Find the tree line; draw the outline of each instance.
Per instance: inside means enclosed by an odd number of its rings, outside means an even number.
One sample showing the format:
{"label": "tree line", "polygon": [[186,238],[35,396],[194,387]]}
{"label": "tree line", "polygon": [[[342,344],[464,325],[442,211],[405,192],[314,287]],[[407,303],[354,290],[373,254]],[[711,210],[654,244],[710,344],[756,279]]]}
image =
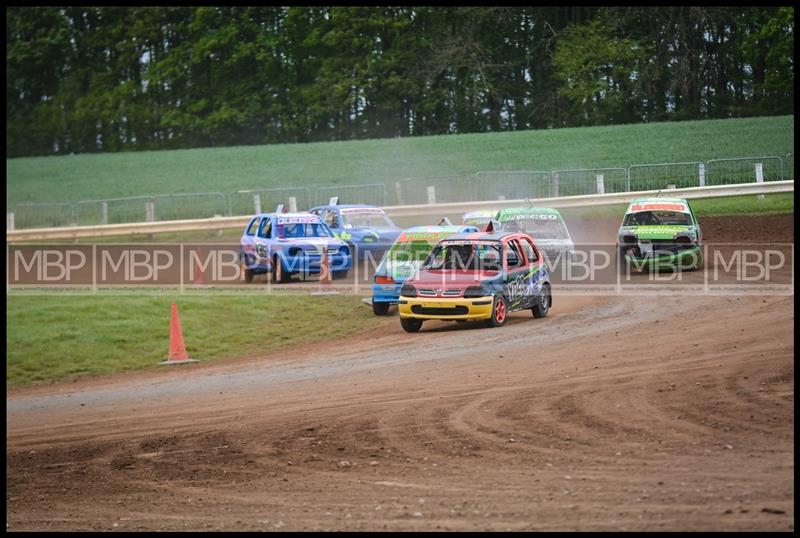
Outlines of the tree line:
{"label": "tree line", "polygon": [[794,10],[787,7],[172,7],[7,7],[7,157],[415,136],[794,113]]}

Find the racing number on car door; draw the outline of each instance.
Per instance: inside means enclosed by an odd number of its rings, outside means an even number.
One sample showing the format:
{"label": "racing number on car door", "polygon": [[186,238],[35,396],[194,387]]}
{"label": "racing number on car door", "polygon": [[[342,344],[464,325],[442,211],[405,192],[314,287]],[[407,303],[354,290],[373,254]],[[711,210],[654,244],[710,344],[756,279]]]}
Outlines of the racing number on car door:
{"label": "racing number on car door", "polygon": [[548,270],[546,264],[542,263],[538,250],[529,238],[522,236],[520,242],[528,260],[527,273],[525,278],[528,292],[527,299],[532,307],[541,291],[543,281],[546,279]]}
{"label": "racing number on car door", "polygon": [[530,301],[528,287],[529,273],[532,268],[531,264],[527,259],[517,239],[512,239],[507,242],[505,250],[506,280],[506,292],[509,302],[510,309],[518,309],[523,307]]}

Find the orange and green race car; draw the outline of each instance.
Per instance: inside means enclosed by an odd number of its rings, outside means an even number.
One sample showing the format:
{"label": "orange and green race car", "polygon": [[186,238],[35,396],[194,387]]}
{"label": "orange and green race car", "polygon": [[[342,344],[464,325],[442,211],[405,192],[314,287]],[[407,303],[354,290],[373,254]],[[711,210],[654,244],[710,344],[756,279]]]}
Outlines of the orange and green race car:
{"label": "orange and green race car", "polygon": [[633,200],[629,205],[618,233],[619,267],[621,272],[626,272],[630,269],[636,270],[666,268],[672,268],[678,270],[693,270],[701,268],[703,263],[702,234],[698,221],[686,199],[654,197]]}

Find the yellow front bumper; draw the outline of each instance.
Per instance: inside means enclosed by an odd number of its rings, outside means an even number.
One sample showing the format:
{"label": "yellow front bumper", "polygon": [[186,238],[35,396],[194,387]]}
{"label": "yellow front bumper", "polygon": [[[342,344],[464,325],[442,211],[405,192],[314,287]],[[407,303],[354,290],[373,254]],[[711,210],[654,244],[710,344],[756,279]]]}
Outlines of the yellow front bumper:
{"label": "yellow front bumper", "polygon": [[[488,319],[492,316],[493,296],[466,299],[462,298],[429,298],[419,297],[413,298],[401,296],[398,305],[400,317],[404,318],[450,320],[465,320]],[[442,310],[434,314],[411,312],[414,306],[426,309],[434,308]],[[467,307],[467,313],[463,314],[447,313],[446,309],[454,309],[460,306]]]}

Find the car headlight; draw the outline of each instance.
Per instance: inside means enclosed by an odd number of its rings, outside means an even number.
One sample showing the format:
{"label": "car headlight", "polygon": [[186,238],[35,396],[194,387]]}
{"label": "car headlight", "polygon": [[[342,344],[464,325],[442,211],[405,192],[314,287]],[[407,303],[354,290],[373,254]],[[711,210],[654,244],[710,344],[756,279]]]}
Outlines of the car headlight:
{"label": "car headlight", "polygon": [[469,286],[464,290],[463,298],[477,298],[482,297],[489,294],[486,294],[481,286]]}
{"label": "car headlight", "polygon": [[408,284],[404,284],[401,288],[400,293],[401,296],[412,297],[416,297],[417,294],[416,289],[413,285]]}

